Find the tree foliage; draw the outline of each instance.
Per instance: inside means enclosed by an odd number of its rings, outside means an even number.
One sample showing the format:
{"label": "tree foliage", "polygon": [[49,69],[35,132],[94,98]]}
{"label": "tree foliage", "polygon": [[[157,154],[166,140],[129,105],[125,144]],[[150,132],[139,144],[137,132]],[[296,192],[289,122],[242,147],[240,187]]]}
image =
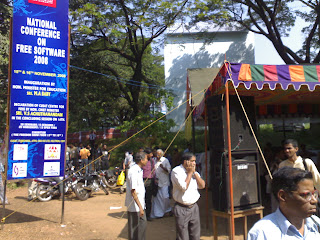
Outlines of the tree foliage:
{"label": "tree foliage", "polygon": [[[165,30],[175,22],[186,6],[188,1],[169,1],[130,0],[109,0],[105,1],[97,0],[74,0],[70,1],[72,30],[72,45],[75,51],[86,46],[88,51],[93,55],[102,53],[103,57],[103,72],[114,77],[118,81],[114,81],[115,94],[119,92],[121,93],[114,97],[115,101],[123,107],[123,112],[118,115],[117,123],[120,123],[126,120],[133,120],[138,114],[148,112],[151,104],[158,102],[165,93],[165,91],[159,91],[164,84],[164,71],[159,69],[159,57],[155,56],[151,51],[151,44],[157,40],[165,31]],[[132,80],[128,82],[121,81],[123,78]]]}
{"label": "tree foliage", "polygon": [[[102,51],[94,51],[96,42],[92,44],[87,44],[73,53],[73,58],[71,59],[70,98],[70,112],[69,127],[70,131],[76,131],[80,129],[97,128],[116,126],[122,125],[124,121],[128,121],[132,120],[132,116],[136,115],[126,97],[131,97],[129,92],[124,92],[119,85],[129,86],[133,89],[138,86],[140,91],[139,105],[149,109],[151,104],[159,103],[161,99],[156,97],[160,96],[165,97],[169,94],[164,90],[160,90],[164,83],[164,73],[162,64],[163,58],[161,57],[152,55],[150,47],[145,53],[143,61],[143,71],[146,77],[153,80],[150,86],[142,81],[139,85],[131,80],[129,80],[132,75],[132,70],[123,60],[113,53],[106,50]],[[109,70],[106,65],[116,69],[120,76],[116,77]]]}
{"label": "tree foliage", "polygon": [[7,116],[6,117],[7,94],[8,80],[7,82],[8,77],[9,49],[9,36],[10,18],[12,14],[11,1],[5,0],[0,3],[0,136],[2,136],[4,132]]}
{"label": "tree foliage", "polygon": [[[258,0],[253,1],[245,0],[223,0],[224,8],[229,13],[229,21],[238,23],[243,27],[255,33],[263,35],[270,40],[277,51],[286,64],[293,64],[316,63],[320,63],[320,28],[319,24],[320,10],[320,2],[317,0],[301,0],[297,1],[291,0],[274,0],[270,1]],[[284,43],[283,38],[288,36],[289,32],[295,24],[299,17],[308,25],[302,29],[302,34],[305,38],[300,50],[294,51]],[[193,22],[210,20],[214,18],[219,22],[215,16],[217,13],[216,0],[204,0],[201,5],[196,6]]]}

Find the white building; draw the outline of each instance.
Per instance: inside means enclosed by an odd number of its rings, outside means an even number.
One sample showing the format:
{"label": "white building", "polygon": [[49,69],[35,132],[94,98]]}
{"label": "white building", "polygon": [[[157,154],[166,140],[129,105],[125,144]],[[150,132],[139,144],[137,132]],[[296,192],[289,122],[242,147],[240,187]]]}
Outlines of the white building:
{"label": "white building", "polygon": [[[199,26],[188,30],[181,27],[176,30],[168,30],[164,48],[165,80],[167,89],[171,89],[175,93],[174,106],[176,107],[186,101],[186,91],[187,69],[198,68],[220,68],[225,59],[230,62],[254,64],[283,64],[283,62],[269,41],[262,36],[258,36],[255,34],[246,30],[241,31],[230,28],[212,28],[204,32],[199,32]],[[177,125],[172,131],[177,131],[184,122],[186,105],[184,103],[180,108],[169,114],[168,117],[174,120]]]}

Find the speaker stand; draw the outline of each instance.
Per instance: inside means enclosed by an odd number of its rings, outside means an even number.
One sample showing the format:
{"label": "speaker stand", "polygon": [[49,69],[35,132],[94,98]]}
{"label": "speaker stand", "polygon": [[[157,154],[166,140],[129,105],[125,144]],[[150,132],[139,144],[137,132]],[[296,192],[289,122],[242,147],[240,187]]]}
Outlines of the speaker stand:
{"label": "speaker stand", "polygon": [[[248,239],[247,238],[247,216],[259,214],[261,220],[263,217],[263,211],[264,207],[262,206],[244,210],[234,211],[234,219],[243,217],[243,230],[244,240]],[[214,239],[214,240],[218,240],[217,218],[218,217],[220,217],[228,219],[229,229],[229,239],[232,239],[232,235],[231,222],[232,221],[231,216],[231,211],[225,212],[214,210],[212,210],[213,221]]]}

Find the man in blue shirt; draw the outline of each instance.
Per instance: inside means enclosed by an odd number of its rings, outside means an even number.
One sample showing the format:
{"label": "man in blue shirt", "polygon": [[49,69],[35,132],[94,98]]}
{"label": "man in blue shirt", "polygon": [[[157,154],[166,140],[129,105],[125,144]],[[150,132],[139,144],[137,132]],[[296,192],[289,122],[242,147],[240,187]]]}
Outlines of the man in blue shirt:
{"label": "man in blue shirt", "polygon": [[248,234],[248,240],[291,240],[296,239],[311,240],[320,239],[320,219],[313,215],[316,211],[316,205],[318,193],[314,188],[312,174],[313,173],[296,168],[284,167],[274,174],[272,182],[272,191],[279,203],[279,208],[273,213],[268,215],[256,223],[251,229]]}

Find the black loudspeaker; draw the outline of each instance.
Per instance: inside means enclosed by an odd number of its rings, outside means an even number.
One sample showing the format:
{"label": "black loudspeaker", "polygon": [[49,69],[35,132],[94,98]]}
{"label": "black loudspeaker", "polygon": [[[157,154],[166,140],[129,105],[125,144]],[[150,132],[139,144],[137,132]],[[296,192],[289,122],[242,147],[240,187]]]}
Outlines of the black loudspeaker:
{"label": "black loudspeaker", "polygon": [[[226,110],[225,99],[225,95],[216,95],[218,96],[213,96],[207,99],[208,122],[209,128],[210,142],[211,148],[216,149],[227,149],[228,145],[227,140]],[[256,143],[238,99],[237,96],[231,95],[229,97],[230,125],[231,127],[231,148],[236,150],[249,149],[256,149]],[[241,96],[241,100],[245,108],[248,117],[250,121],[254,131],[256,131],[256,121],[255,112],[254,97],[245,96]]]}
{"label": "black loudspeaker", "polygon": [[[233,202],[235,210],[245,209],[255,207],[261,205],[260,183],[259,174],[258,154],[256,144],[238,99],[237,96],[230,95],[230,115],[232,160],[233,186]],[[209,132],[210,139],[211,183],[213,204],[213,208],[220,211],[227,211],[230,209],[229,176],[229,167],[226,112],[225,98],[220,95],[214,96],[207,99],[207,104]],[[253,128],[255,132],[256,126],[254,101],[253,97],[241,97],[241,99]]]}

